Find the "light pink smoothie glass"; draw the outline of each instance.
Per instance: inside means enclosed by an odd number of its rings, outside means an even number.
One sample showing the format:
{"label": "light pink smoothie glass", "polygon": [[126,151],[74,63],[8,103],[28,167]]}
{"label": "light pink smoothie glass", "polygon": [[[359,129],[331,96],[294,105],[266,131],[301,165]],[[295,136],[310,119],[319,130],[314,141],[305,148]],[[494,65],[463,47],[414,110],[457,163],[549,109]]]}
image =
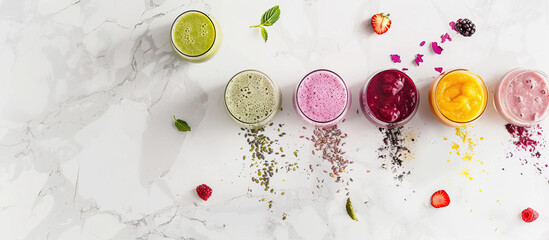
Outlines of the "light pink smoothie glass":
{"label": "light pink smoothie glass", "polygon": [[351,93],[347,86],[341,77],[334,72],[324,69],[318,69],[307,74],[300,82],[297,86],[293,99],[294,107],[297,113],[304,121],[317,127],[327,128],[335,125],[342,121],[350,107],[351,103]]}
{"label": "light pink smoothie glass", "polygon": [[502,79],[496,88],[495,92],[494,103],[497,111],[506,121],[514,125],[525,127],[536,125],[545,119],[548,115],[549,103],[549,85],[548,76],[544,73],[538,70],[518,68],[507,73]]}

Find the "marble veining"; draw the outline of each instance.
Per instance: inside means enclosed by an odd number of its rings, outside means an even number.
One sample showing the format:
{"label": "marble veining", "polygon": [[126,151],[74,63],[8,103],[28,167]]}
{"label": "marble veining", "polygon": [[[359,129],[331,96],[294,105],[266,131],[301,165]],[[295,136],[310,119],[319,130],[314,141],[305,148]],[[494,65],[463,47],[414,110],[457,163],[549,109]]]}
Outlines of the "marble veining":
{"label": "marble veining", "polygon": [[[97,0],[0,0],[0,232],[0,239],[544,239],[549,235],[549,175],[508,156],[510,139],[491,103],[496,82],[508,71],[516,67],[529,67],[549,72],[549,3],[544,0],[523,1],[367,1],[291,0],[271,1],[171,0],[119,1]],[[246,149],[246,142],[225,112],[222,93],[229,78],[243,69],[259,69],[279,84],[283,95],[283,109],[275,119],[274,124],[283,124],[288,135],[281,139],[281,146],[299,149],[299,171],[278,173],[271,184],[286,195],[269,194],[248,179],[255,173],[243,163],[241,147]],[[345,122],[338,127],[350,135],[344,148],[354,170],[345,176],[355,179],[349,186],[334,183],[319,169],[309,173],[308,166],[322,161],[311,153],[312,143],[301,138],[312,134],[312,128],[300,120],[293,110],[291,100],[295,85],[306,73],[318,68],[328,68],[342,76],[352,90],[353,103]],[[405,67],[421,93],[418,113],[403,131],[416,137],[402,169],[412,172],[397,183],[390,168],[383,168],[376,151],[382,144],[383,135],[358,112],[358,89],[371,74],[383,69]],[[490,90],[489,108],[479,123],[469,130],[476,138],[474,161],[466,162],[450,152],[455,130],[441,125],[431,116],[427,101],[427,87],[438,74],[433,67],[470,69],[482,76]],[[169,41],[170,24],[179,14],[188,9],[197,9],[213,15],[220,23],[225,37],[219,53],[209,61],[199,64],[185,63],[172,51]],[[269,41],[264,43],[257,29],[248,28],[258,22],[263,12],[278,3],[282,11],[280,20],[269,29]],[[393,24],[388,33],[378,37],[369,27],[369,18],[378,12],[390,12]],[[448,23],[465,16],[477,24],[477,32],[472,38],[463,38],[452,32]],[[447,189],[453,203],[446,209],[431,209],[428,198],[438,189]],[[418,43],[437,41],[446,32],[452,34],[453,41],[443,43],[443,55],[436,55]],[[347,186],[360,222],[351,221],[345,211],[345,194],[335,192]],[[194,188],[203,182],[213,187],[213,195],[206,203],[196,196]],[[529,206],[541,214],[536,222],[525,224],[520,218],[520,211]],[[171,124],[174,115],[189,122],[193,131],[180,134]],[[424,61],[418,68],[413,61],[416,53],[425,54]],[[403,63],[395,64],[390,61],[389,54],[400,54]],[[474,177],[471,181],[459,174],[466,167]],[[549,162],[549,151],[543,147],[541,161]],[[261,198],[273,199],[275,205],[271,209]],[[276,136],[278,132],[270,128],[265,134]],[[316,187],[318,179],[325,180],[320,188]],[[541,127],[548,130],[546,121]]]}

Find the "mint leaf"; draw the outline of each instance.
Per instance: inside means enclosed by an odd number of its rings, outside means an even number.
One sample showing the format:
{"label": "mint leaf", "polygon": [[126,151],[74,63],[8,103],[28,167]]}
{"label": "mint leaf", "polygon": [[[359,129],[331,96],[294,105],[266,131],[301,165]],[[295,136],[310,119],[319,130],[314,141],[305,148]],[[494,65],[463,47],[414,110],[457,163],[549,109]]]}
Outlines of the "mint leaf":
{"label": "mint leaf", "polygon": [[269,26],[271,26],[279,19],[280,15],[280,9],[278,5],[277,5],[266,11],[263,15],[261,19],[261,24],[257,25],[250,26],[250,28],[257,28],[257,27],[261,28],[261,35],[265,42],[267,42],[268,37],[268,33],[264,27]]}
{"label": "mint leaf", "polygon": [[261,25],[266,26],[270,26],[276,22],[279,19],[280,15],[280,10],[278,5],[274,7],[273,7],[265,12],[262,17],[261,20]]}
{"label": "mint leaf", "polygon": [[184,132],[191,131],[191,127],[189,126],[187,122],[180,119],[176,119],[173,115],[174,123],[176,127],[179,131]]}
{"label": "mint leaf", "polygon": [[268,38],[268,34],[266,30],[263,26],[260,26],[261,30],[261,34],[265,42],[266,42]]}

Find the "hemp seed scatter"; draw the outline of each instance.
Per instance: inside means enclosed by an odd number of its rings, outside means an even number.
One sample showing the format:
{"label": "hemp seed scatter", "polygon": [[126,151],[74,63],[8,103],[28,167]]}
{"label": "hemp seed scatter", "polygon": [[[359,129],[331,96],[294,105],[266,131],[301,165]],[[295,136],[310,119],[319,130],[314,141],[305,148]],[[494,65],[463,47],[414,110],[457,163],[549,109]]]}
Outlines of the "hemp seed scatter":
{"label": "hemp seed scatter", "polygon": [[[250,180],[254,183],[260,185],[263,190],[268,193],[283,196],[285,192],[275,190],[271,185],[271,179],[279,173],[296,171],[299,169],[298,160],[298,150],[288,150],[281,146],[279,139],[284,138],[286,134],[283,130],[284,124],[275,125],[271,123],[267,126],[262,128],[256,129],[241,128],[241,132],[237,133],[245,138],[247,144],[246,148],[242,148],[243,152],[242,160],[245,161],[245,166],[250,169]],[[273,200],[261,200],[269,203],[269,210],[273,205]],[[269,128],[269,132],[275,132],[270,137],[265,132],[265,128]]]}

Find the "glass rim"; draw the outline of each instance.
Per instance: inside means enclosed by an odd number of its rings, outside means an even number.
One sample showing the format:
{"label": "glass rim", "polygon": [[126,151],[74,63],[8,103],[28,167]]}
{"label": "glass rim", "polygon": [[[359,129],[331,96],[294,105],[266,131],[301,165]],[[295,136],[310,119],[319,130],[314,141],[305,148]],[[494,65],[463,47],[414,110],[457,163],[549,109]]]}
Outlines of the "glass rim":
{"label": "glass rim", "polygon": [[[474,122],[480,118],[486,110],[488,102],[488,91],[485,83],[481,77],[475,73],[467,69],[454,69],[447,72],[443,72],[438,76],[441,78],[435,79],[436,83],[434,91],[435,93],[433,99],[434,97],[434,105],[436,106],[436,110],[447,120],[453,123],[466,125]],[[472,119],[468,121],[463,122],[455,121],[449,118],[445,115],[443,114],[438,105],[436,91],[441,80],[445,77],[450,73],[454,72],[458,72],[457,71],[467,72],[468,73],[472,73],[477,80],[481,85],[482,90],[485,96],[482,109],[475,118]]]}
{"label": "glass rim", "polygon": [[[498,88],[496,89],[498,96],[502,94],[499,92],[503,89],[507,89],[512,82],[520,76],[524,74],[532,72],[540,75],[545,83],[549,92],[549,76],[542,71],[537,69],[525,68],[519,67],[512,70],[505,74],[498,85]],[[512,112],[508,114],[502,114],[507,116],[521,125],[527,126],[526,125],[530,126],[542,122],[547,116],[549,112],[549,106],[539,120],[529,121],[525,121],[519,118]],[[519,71],[517,74],[512,77],[509,81],[504,84],[504,80],[514,72]],[[507,101],[503,101],[499,104],[508,109]],[[494,99],[495,104],[496,99]]]}
{"label": "glass rim", "polygon": [[[361,90],[361,96],[363,92],[365,97],[364,102],[366,103],[366,107],[369,112],[373,112],[370,108],[368,104],[367,97],[367,90],[372,81],[374,77],[383,72],[393,70],[405,75],[407,77],[411,80],[413,86],[416,92],[416,94],[414,108],[410,114],[410,115],[403,119],[397,122],[387,122],[377,118],[376,116],[373,116],[378,123],[382,125],[386,125],[389,127],[392,125],[397,125],[408,122],[409,121],[413,118],[419,107],[420,95],[416,85],[412,78],[407,74],[400,70],[395,68],[389,68],[391,69],[387,69],[378,71],[371,75],[371,76],[364,85],[362,89]],[[365,111],[365,107],[361,106],[362,110]]]}
{"label": "glass rim", "polygon": [[[350,90],[349,90],[347,85],[343,79],[343,78],[333,71],[328,69],[320,68],[322,69],[317,69],[310,72],[303,77],[300,81],[296,88],[296,90],[294,96],[295,101],[297,108],[302,116],[306,117],[306,118],[312,122],[322,124],[328,124],[333,122],[338,119],[345,114],[346,111],[349,105]],[[312,119],[304,113],[300,106],[299,105],[299,100],[297,96],[299,94],[297,94],[301,85],[306,78],[313,73],[318,72],[318,71],[322,71],[329,72],[335,75],[343,84],[345,88],[346,98],[345,106],[344,107],[341,111],[338,116],[330,120],[326,121],[319,121]]]}
{"label": "glass rim", "polygon": [[[176,51],[186,57],[193,58],[201,57],[207,53],[212,49],[215,44],[217,40],[217,31],[216,26],[213,20],[208,15],[201,11],[197,10],[187,10],[176,17],[171,26],[170,35],[170,39],[171,43]],[[204,15],[205,16],[206,16],[212,25],[214,29],[214,40],[207,50],[205,52],[198,55],[189,55],[185,53],[182,52],[176,45],[173,37],[174,33],[174,28],[176,24],[180,19],[183,15],[194,12]]]}
{"label": "glass rim", "polygon": [[[224,104],[227,111],[231,116],[236,121],[245,125],[252,125],[260,123],[266,119],[267,119],[272,116],[271,115],[275,113],[276,108],[272,109],[274,110],[266,116],[260,120],[255,122],[246,122],[241,120],[234,116],[234,114],[228,109],[226,98],[227,100],[227,90],[229,85],[233,80],[235,77],[241,74],[249,72],[253,72],[264,76],[274,88],[276,95],[280,95],[280,90],[278,86],[269,76],[262,72],[258,70],[252,69],[247,69],[239,72],[232,76],[226,85],[224,93]],[[280,101],[282,97],[278,96],[277,96],[279,100],[277,101]],[[275,105],[279,105],[276,102]]]}

